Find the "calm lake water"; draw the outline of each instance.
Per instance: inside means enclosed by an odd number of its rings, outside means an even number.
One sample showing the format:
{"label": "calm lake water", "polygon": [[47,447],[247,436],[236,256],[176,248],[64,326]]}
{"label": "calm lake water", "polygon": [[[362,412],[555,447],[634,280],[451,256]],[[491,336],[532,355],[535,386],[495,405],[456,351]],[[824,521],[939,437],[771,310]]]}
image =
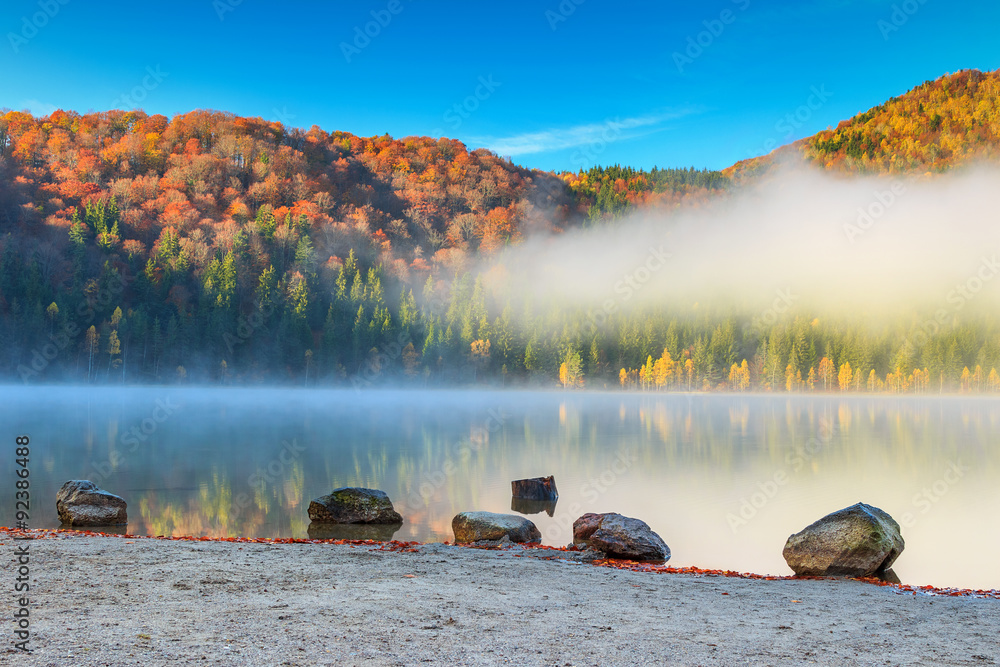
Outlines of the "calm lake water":
{"label": "calm lake water", "polygon": [[[122,389],[11,387],[0,389],[6,438],[0,473],[13,481],[15,433],[31,436],[32,527],[56,527],[55,492],[67,479],[86,478],[127,499],[131,534],[307,538],[309,501],[344,485],[386,490],[405,521],[395,540],[451,541],[451,517],[467,509],[511,512],[510,480],[553,474],[561,496],[552,513],[531,514],[547,545],[569,544],[573,522],[581,513],[614,511],[645,520],[672,548],[671,564],[790,575],[780,553],[787,537],[827,513],[861,501],[884,508],[902,524],[906,549],[893,568],[905,583],[999,589],[1000,516],[1000,402],[993,398],[817,397],[458,391],[419,392],[144,388]],[[12,483],[0,507],[0,525],[14,524]]]}

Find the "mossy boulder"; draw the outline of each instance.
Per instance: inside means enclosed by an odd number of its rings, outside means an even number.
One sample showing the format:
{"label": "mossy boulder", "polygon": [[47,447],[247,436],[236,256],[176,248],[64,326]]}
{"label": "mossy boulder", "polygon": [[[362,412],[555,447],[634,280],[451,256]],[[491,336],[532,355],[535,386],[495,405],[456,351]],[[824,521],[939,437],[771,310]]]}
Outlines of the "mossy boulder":
{"label": "mossy boulder", "polygon": [[99,488],[90,480],[72,480],[66,482],[57,493],[56,504],[57,512],[62,523],[71,526],[107,526],[127,524],[127,505],[124,499]]}
{"label": "mossy boulder", "polygon": [[402,524],[402,516],[394,510],[392,503],[386,493],[378,490],[361,488],[339,488],[327,495],[311,501],[308,510],[309,519],[316,523],[347,524]]}
{"label": "mossy boulder", "polygon": [[541,534],[535,524],[526,518],[515,515],[486,512],[464,512],[455,516],[452,523],[456,543],[465,544],[488,541],[493,542],[499,541],[506,537],[513,543],[539,542],[541,538]]}
{"label": "mossy boulder", "polygon": [[799,576],[828,576],[869,577],[884,573],[903,551],[905,544],[898,524],[889,514],[878,508],[860,502],[852,506],[827,515],[795,534],[789,537],[783,550],[783,555],[790,568]]}

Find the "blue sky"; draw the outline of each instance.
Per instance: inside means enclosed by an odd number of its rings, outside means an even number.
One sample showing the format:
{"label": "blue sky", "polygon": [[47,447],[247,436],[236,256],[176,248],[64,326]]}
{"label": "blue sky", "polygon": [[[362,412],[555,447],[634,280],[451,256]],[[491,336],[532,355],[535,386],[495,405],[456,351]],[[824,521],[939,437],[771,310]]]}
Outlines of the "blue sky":
{"label": "blue sky", "polygon": [[86,3],[82,0],[5,0],[0,17],[0,107],[44,113],[59,107],[83,112],[136,107],[169,116],[201,107],[363,135],[441,135],[458,138],[472,147],[486,146],[524,166],[560,170],[619,163],[648,168],[656,165],[722,168],[780,144],[814,133],[942,74],[968,68],[991,70],[1000,67],[996,33],[1000,23],[1000,3],[957,0],[714,0],[709,2],[573,0],[490,3],[414,0],[267,3],[260,0]]}

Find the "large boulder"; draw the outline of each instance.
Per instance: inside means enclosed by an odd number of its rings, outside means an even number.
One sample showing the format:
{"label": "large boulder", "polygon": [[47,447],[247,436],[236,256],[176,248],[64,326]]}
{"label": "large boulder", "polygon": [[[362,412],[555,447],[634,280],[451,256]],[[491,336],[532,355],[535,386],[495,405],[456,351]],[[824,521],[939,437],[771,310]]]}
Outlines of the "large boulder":
{"label": "large boulder", "polygon": [[827,515],[799,532],[789,537],[783,550],[783,555],[790,568],[798,575],[811,576],[831,576],[868,577],[882,573],[888,569],[904,549],[905,544],[898,524],[890,515],[878,508],[860,502],[852,506]]}
{"label": "large boulder", "polygon": [[505,537],[514,543],[537,542],[541,540],[541,534],[535,524],[526,518],[514,515],[488,512],[464,512],[455,516],[452,523],[456,543],[472,543],[486,541],[500,541]]}
{"label": "large boulder", "polygon": [[558,493],[554,480],[554,476],[541,477],[517,480],[511,482],[513,498],[540,501],[553,501],[558,499]]}
{"label": "large boulder", "polygon": [[62,523],[71,526],[107,526],[127,524],[127,504],[124,499],[99,488],[90,480],[72,480],[66,482],[57,493],[56,504],[57,512]]}
{"label": "large boulder", "polygon": [[311,501],[307,511],[311,521],[318,523],[363,524],[402,524],[402,516],[395,511],[387,494],[379,490],[359,488],[341,488],[335,490],[330,494]]}
{"label": "large boulder", "polygon": [[595,514],[590,512],[577,519],[573,525],[575,544],[605,553],[610,558],[644,561],[655,561],[664,562],[670,559],[671,553],[669,548],[660,536],[655,533],[644,521],[614,513]]}

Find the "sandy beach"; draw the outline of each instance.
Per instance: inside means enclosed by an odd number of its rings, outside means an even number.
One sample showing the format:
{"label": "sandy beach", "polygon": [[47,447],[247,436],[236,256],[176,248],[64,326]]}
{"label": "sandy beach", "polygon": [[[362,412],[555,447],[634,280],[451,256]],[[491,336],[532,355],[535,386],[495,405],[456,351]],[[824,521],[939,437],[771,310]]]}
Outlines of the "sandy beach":
{"label": "sandy beach", "polygon": [[[13,651],[10,624],[0,662],[15,665],[160,665],[180,663],[236,665],[415,665],[419,664],[632,665],[990,665],[1000,661],[1000,600],[919,594],[853,580],[755,580],[720,576],[635,572],[571,561],[565,552],[536,549],[485,550],[439,544],[387,547],[374,544],[272,544],[166,540],[57,534],[31,541],[31,656]],[[12,534],[0,531],[4,577],[13,585],[16,570]]]}

